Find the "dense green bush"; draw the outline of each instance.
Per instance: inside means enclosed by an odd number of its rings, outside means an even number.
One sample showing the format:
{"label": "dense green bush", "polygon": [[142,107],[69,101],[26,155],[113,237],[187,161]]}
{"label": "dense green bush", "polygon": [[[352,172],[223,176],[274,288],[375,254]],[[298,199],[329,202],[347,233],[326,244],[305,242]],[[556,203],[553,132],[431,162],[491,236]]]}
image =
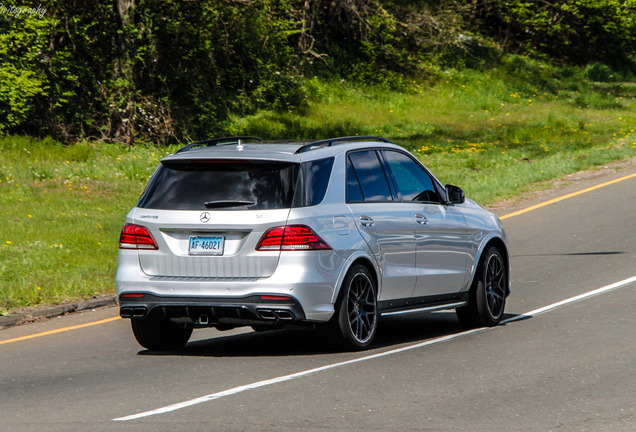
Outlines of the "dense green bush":
{"label": "dense green bush", "polygon": [[[54,20],[49,17],[45,18],[22,16],[21,20],[24,26],[11,25],[14,20],[7,11],[0,10],[0,21],[2,28],[0,32],[0,133],[18,128],[25,123],[30,116],[34,115],[35,107],[44,102],[49,94],[49,87],[44,68],[38,65],[49,62],[51,58],[46,54],[49,30]],[[7,6],[1,5],[0,9]]]}
{"label": "dense green bush", "polygon": [[562,62],[583,65],[594,62],[599,62],[612,65],[624,65],[630,63],[630,58],[634,53],[634,40],[636,36],[636,0],[574,0],[552,1],[501,0],[479,0],[476,4],[477,14],[480,18],[482,31],[494,38],[502,47],[526,54],[541,54]]}
{"label": "dense green bush", "polygon": [[539,56],[586,69],[586,76],[593,81],[611,81],[632,74],[636,32],[636,0],[565,0],[561,2],[536,2],[520,0],[415,0],[211,0],[189,1],[167,0],[8,0],[0,4],[0,134],[13,133],[49,136],[68,142],[83,138],[129,143],[149,141],[164,144],[227,132],[233,118],[254,114],[263,109],[296,114],[308,108],[308,79],[315,76],[331,81],[340,79],[406,92],[412,79],[428,84],[444,78],[442,72],[446,68],[490,67],[511,52],[519,55],[503,62],[505,67],[541,80],[541,71],[526,57]]}
{"label": "dense green bush", "polygon": [[601,82],[610,82],[615,80],[615,74],[611,68],[607,65],[596,62],[589,65],[585,68],[585,73],[586,77],[592,81]]}

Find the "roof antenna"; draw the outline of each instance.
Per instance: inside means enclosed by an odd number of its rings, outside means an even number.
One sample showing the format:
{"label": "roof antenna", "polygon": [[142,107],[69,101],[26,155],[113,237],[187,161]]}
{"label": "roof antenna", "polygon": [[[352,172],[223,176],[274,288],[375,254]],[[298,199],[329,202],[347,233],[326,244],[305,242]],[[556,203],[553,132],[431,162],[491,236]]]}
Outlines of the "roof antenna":
{"label": "roof antenna", "polygon": [[238,139],[237,142],[236,150],[238,151],[242,151],[244,148],[244,147],[241,142],[241,139]]}

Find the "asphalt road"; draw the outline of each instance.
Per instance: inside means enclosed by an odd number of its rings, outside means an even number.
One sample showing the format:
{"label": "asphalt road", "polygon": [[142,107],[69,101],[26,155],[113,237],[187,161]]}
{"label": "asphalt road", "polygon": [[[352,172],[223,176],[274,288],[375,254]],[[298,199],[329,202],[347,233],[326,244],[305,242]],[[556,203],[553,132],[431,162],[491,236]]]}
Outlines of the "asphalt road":
{"label": "asphalt road", "polygon": [[[508,323],[495,328],[466,332],[460,328],[453,313],[448,312],[382,321],[374,349],[360,353],[340,353],[329,350],[309,332],[268,332],[199,330],[182,352],[151,353],[137,346],[126,320],[116,319],[116,307],[0,330],[0,431],[311,431],[332,430],[363,431],[636,431],[636,268],[636,176],[616,183],[503,219],[511,241],[513,293],[506,308]],[[561,195],[636,172],[636,165],[624,171],[592,179],[558,191]],[[605,290],[575,301],[568,300],[601,288]]]}

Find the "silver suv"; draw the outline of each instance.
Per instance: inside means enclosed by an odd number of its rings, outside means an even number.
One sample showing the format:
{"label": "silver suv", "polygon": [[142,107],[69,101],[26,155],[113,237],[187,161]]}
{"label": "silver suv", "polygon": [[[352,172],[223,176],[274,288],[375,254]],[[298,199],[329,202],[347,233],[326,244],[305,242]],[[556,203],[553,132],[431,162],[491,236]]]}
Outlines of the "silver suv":
{"label": "silver suv", "polygon": [[471,326],[494,326],[500,322],[510,290],[508,246],[500,219],[466,198],[459,186],[443,186],[418,160],[401,147],[379,137],[344,137],[308,143],[264,143],[254,137],[228,137],[193,143],[162,160],[135,208],[128,215],[120,237],[119,262],[116,281],[121,317],[131,318],[133,334],[141,345],[149,349],[179,349],[187,343],[194,328],[215,327],[222,330],[244,325],[261,331],[296,324],[315,326],[346,349],[364,349],[372,343],[382,316],[455,309],[461,323]]}

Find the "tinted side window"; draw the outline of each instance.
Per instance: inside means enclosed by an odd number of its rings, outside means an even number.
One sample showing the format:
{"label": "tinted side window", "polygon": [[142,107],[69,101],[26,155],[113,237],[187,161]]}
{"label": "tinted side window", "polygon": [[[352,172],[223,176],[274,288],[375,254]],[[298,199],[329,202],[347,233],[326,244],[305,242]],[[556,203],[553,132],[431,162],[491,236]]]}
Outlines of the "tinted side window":
{"label": "tinted side window", "polygon": [[440,202],[439,198],[435,188],[433,179],[419,164],[406,154],[394,151],[384,151],[383,154],[388,164],[391,171],[399,192],[403,201],[428,202]]}
{"label": "tinted side window", "polygon": [[[392,201],[393,199],[389,185],[383,168],[376,152],[372,150],[349,153],[348,162],[351,166],[350,170],[348,166],[348,172],[353,171],[358,182],[362,197],[360,198],[355,190],[355,185],[352,176],[348,175],[347,199],[348,201],[383,202]],[[351,196],[348,195],[351,191]]]}
{"label": "tinted side window", "polygon": [[205,209],[224,210],[250,210],[290,208],[298,175],[298,164],[256,163],[213,160],[209,161],[190,161],[162,164],[155,174],[139,202],[138,207],[142,208],[176,210],[201,210]]}
{"label": "tinted side window", "polygon": [[333,165],[334,157],[320,160],[306,162],[301,165],[300,169],[299,182],[294,196],[293,207],[304,207],[318,205],[323,200],[328,187]]}

